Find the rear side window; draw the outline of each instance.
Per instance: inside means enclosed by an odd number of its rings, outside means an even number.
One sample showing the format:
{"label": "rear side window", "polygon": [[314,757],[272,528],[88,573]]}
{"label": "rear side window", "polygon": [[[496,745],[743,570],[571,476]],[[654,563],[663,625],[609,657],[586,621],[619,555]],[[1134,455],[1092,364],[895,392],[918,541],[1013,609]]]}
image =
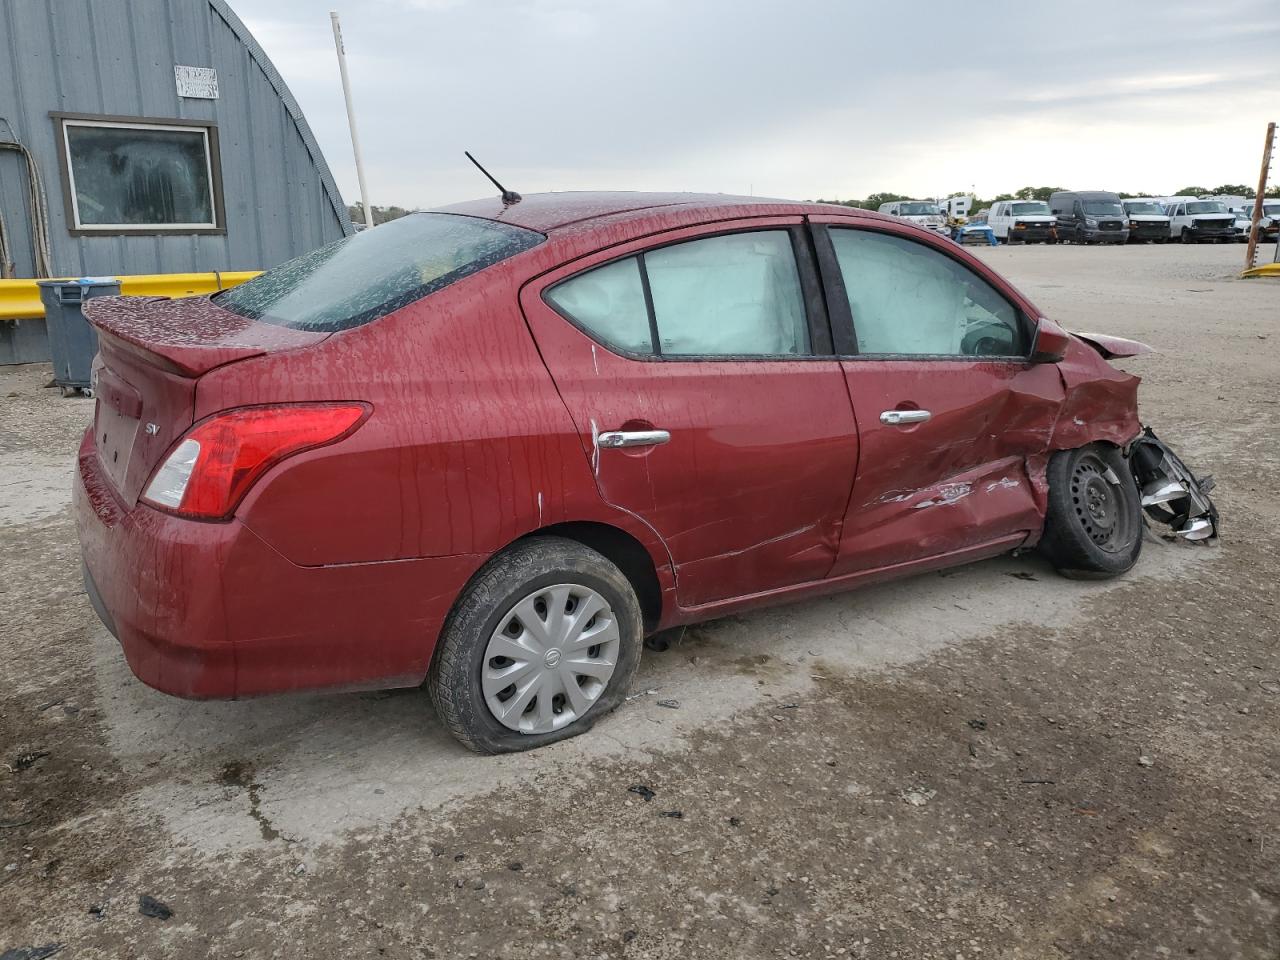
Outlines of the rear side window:
{"label": "rear side window", "polygon": [[[594,338],[627,353],[671,357],[769,357],[807,355],[810,351],[807,317],[789,231],[771,230],[722,235],[670,245],[584,272],[549,289],[545,299]],[[650,295],[646,304],[645,284]]]}
{"label": "rear side window", "polygon": [[545,241],[543,234],[493,221],[448,214],[423,213],[410,215],[322,247],[216,296],[219,307],[249,318],[294,329],[329,332],[358,326],[394,311],[448,285]]}
{"label": "rear side window", "polygon": [[638,257],[630,257],[586,272],[556,286],[546,293],[548,301],[562,313],[574,320],[596,338],[625,352],[647,354],[654,350]]}
{"label": "rear side window", "polygon": [[975,272],[928,246],[895,236],[855,229],[831,229],[830,234],[845,285],[860,354],[911,356],[1023,356],[1027,351],[1026,338],[1018,310]]}

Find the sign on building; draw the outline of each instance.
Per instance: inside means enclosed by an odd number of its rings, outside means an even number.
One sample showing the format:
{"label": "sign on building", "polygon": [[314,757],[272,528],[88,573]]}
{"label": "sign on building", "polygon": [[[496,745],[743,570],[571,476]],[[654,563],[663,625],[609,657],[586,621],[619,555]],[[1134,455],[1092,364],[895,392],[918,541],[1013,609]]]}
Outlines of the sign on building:
{"label": "sign on building", "polygon": [[214,68],[174,65],[177,92],[180,97],[208,99],[218,99],[219,95],[217,74]]}

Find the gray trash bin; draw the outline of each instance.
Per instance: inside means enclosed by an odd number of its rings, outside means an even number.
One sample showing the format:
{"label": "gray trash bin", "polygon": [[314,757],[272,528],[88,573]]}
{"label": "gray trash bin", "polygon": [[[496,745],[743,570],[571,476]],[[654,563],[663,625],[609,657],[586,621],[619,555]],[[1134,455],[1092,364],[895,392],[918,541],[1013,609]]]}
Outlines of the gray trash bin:
{"label": "gray trash bin", "polygon": [[64,397],[78,390],[91,396],[91,369],[98,347],[96,331],[83,316],[80,305],[91,297],[120,294],[120,281],[115,278],[96,278],[88,277],[66,281],[40,281],[41,298],[45,308],[45,319],[54,373],[54,382],[61,387]]}

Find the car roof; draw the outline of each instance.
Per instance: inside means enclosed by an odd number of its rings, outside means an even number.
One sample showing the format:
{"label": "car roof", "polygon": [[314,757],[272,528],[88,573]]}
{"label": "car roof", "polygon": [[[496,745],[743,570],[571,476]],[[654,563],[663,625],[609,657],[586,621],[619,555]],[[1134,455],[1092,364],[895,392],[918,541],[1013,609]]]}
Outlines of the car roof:
{"label": "car roof", "polygon": [[584,192],[527,193],[518,203],[505,205],[499,197],[468,201],[437,208],[433,211],[473,216],[499,221],[549,234],[573,228],[576,232],[590,225],[615,226],[621,222],[640,220],[685,221],[700,219],[713,220],[733,217],[835,214],[882,220],[887,218],[875,212],[833,204],[825,204],[723,194],[638,192]]}
{"label": "car roof", "polygon": [[1112,198],[1119,199],[1117,195],[1109,191],[1098,191],[1060,191],[1056,192],[1051,196],[1072,196],[1085,199]]}

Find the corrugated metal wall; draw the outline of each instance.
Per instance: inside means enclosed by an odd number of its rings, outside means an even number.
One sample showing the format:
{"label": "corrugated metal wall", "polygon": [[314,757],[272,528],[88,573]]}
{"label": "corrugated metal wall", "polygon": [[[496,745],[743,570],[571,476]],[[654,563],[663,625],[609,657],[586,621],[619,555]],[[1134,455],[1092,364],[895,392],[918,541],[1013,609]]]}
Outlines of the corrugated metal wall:
{"label": "corrugated metal wall", "polygon": [[[54,275],[140,274],[266,268],[348,233],[352,228],[336,186],[294,99],[264,53],[223,0],[0,0],[0,139],[18,139],[36,154],[47,194]],[[227,235],[75,237],[69,233],[51,111],[213,121],[218,126]],[[26,173],[16,154],[0,151],[0,204],[19,278],[33,276]],[[217,100],[179,98],[174,82],[174,64],[216,68],[221,94]]]}

